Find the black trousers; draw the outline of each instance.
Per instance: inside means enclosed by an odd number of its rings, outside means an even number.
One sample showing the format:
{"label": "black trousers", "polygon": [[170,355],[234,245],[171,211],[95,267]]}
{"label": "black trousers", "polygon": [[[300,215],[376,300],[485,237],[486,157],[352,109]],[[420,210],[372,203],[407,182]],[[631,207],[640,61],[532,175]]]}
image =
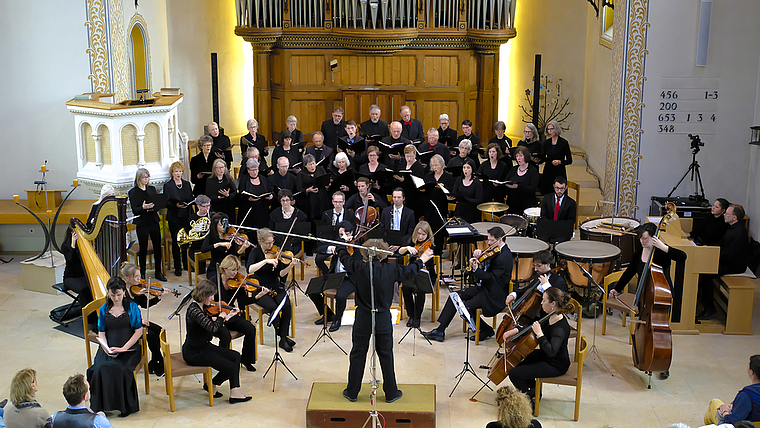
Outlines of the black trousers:
{"label": "black trousers", "polygon": [[[278,336],[282,337],[289,336],[288,331],[291,319],[291,314],[292,310],[290,300],[286,292],[282,290],[277,290],[277,296],[273,297],[269,295],[266,295],[254,302],[263,308],[265,312],[270,313],[275,310],[283,299],[288,299],[277,318],[272,323]],[[263,322],[263,320],[259,320],[259,322]]]}
{"label": "black trousers", "polygon": [[[350,361],[346,393],[353,398],[357,397],[360,391],[372,333],[371,326],[371,313],[367,310],[357,309],[352,336],[353,345],[350,354]],[[382,386],[387,398],[395,397],[399,394],[395,376],[393,349],[393,334],[390,311],[381,309],[376,315],[376,349],[383,378]]]}
{"label": "black trousers", "polygon": [[240,386],[239,375],[241,360],[240,354],[236,351],[221,347],[208,343],[202,349],[197,349],[183,346],[182,352],[185,362],[190,365],[197,366],[210,366],[219,372],[213,379],[213,384],[217,386],[228,380],[231,389],[236,388]]}
{"label": "black trousers", "polygon": [[136,229],[140,249],[138,255],[139,265],[141,273],[146,272],[146,261],[148,246],[149,237],[153,244],[154,254],[154,259],[156,271],[160,271],[161,269],[162,258],[160,228],[159,223],[152,223],[148,225],[138,225]]}
{"label": "black trousers", "polygon": [[152,356],[151,360],[159,362],[163,368],[163,360],[160,343],[160,333],[162,329],[160,325],[150,322],[146,332],[147,344]]}
{"label": "black trousers", "polygon": [[229,348],[232,339],[229,331],[236,331],[244,335],[241,359],[241,363],[254,364],[257,359],[255,351],[256,329],[253,324],[242,316],[238,315],[227,320],[224,326],[217,331],[216,335],[219,339],[219,346],[226,349]]}
{"label": "black trousers", "polygon": [[560,376],[566,373],[567,369],[563,371],[545,360],[546,356],[541,350],[535,350],[527,355],[523,361],[509,371],[509,376],[510,380],[516,388],[522,392],[527,393],[535,390],[536,383],[535,378],[544,378]]}
{"label": "black trousers", "polygon": [[356,285],[346,276],[337,291],[335,299],[335,315],[337,319],[341,319],[346,307],[348,297],[356,291]]}
{"label": "black trousers", "polygon": [[[487,298],[485,294],[480,292],[480,287],[471,286],[458,293],[460,297],[471,316],[475,316],[475,310],[482,307],[487,302]],[[454,317],[457,313],[456,309],[450,297],[449,296],[439,316],[438,321],[440,325],[438,330],[445,330],[451,322]],[[481,318],[480,327],[481,325],[481,332],[492,332],[493,328],[485,321]],[[487,317],[492,316],[497,314],[489,314],[484,312],[483,315]]]}
{"label": "black trousers", "polygon": [[172,254],[174,263],[174,267],[175,271],[180,271],[183,267],[186,271],[188,269],[187,262],[177,242],[177,234],[180,229],[187,227],[187,224],[180,223],[168,222],[169,230],[171,234],[171,238]]}
{"label": "black trousers", "polygon": [[63,278],[63,283],[64,289],[70,290],[77,293],[78,299],[82,308],[93,300],[89,282],[87,277],[70,277],[68,278]]}
{"label": "black trousers", "polygon": [[[426,299],[425,292],[414,289],[411,284],[413,281],[410,280],[402,282],[402,292],[408,318],[421,319],[421,315],[423,311]],[[434,288],[437,281],[437,275],[430,275],[423,272],[421,272],[417,275],[428,275]]]}

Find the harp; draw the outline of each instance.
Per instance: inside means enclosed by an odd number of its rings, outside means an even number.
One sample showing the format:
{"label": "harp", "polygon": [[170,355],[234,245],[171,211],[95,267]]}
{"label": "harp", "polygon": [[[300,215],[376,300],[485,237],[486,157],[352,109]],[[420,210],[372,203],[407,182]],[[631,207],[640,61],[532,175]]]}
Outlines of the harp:
{"label": "harp", "polygon": [[75,218],[71,218],[71,225],[79,236],[77,244],[88,279],[94,301],[106,297],[106,283],[111,276],[118,275],[119,263],[127,260],[126,255],[127,246],[126,242],[127,232],[126,221],[127,195],[105,197],[98,206],[94,207],[86,224]]}

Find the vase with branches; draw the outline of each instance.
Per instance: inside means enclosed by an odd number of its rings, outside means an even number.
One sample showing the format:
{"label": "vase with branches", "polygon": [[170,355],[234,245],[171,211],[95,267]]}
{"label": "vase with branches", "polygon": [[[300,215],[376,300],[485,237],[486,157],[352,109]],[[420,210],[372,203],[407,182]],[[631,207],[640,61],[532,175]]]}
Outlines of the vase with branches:
{"label": "vase with branches", "polygon": [[[559,123],[563,131],[567,131],[570,127],[566,125],[567,118],[571,115],[569,98],[564,97],[561,91],[563,80],[559,77],[555,82],[552,75],[540,74],[540,84],[538,108],[538,123],[534,124],[541,133],[548,122],[555,120]],[[523,104],[520,107],[524,113],[522,119],[524,123],[529,123],[533,122],[533,109],[534,91],[530,89],[525,89],[525,95],[528,106],[527,109]]]}

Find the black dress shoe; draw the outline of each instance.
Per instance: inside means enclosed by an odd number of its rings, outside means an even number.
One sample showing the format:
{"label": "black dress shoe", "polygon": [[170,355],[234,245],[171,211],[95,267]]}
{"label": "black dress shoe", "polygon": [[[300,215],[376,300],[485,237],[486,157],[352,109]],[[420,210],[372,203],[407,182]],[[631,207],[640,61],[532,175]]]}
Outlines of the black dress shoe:
{"label": "black dress shoe", "polygon": [[[492,330],[485,332],[481,330],[479,334],[479,341],[484,341],[494,336],[494,331]],[[473,341],[475,340],[475,336],[474,335],[469,337],[469,339]]]}
{"label": "black dress shoe", "polygon": [[293,349],[291,345],[283,338],[284,339],[281,339],[279,343],[279,347],[283,349],[284,351],[289,353],[293,351]]}
{"label": "black dress shoe", "polygon": [[333,332],[338,331],[341,325],[341,320],[339,319],[337,319],[333,321],[329,328],[329,332]]}
{"label": "black dress shoe", "polygon": [[180,269],[175,269],[174,271],[174,275],[178,277],[181,277],[182,275],[182,270]]}
{"label": "black dress shoe", "polygon": [[697,316],[697,320],[707,320],[711,318],[717,312],[715,308],[716,307],[706,307],[703,311],[702,313]]}
{"label": "black dress shoe", "polygon": [[420,326],[421,320],[418,318],[416,318],[412,320],[412,327],[415,328],[420,328]]}
{"label": "black dress shoe", "polygon": [[248,370],[246,371],[255,372],[256,370],[256,368],[252,365],[254,364],[250,363],[242,362],[244,363],[240,363]]}
{"label": "black dress shoe", "polygon": [[166,282],[167,280],[167,279],[160,271],[156,271],[155,274],[155,279],[160,280],[158,281]]}
{"label": "black dress shoe", "polygon": [[352,402],[356,402],[357,400],[357,398],[355,397],[350,397],[347,391],[347,390],[344,389],[342,395],[343,393],[343,397],[347,399],[348,401]]}
{"label": "black dress shoe", "polygon": [[244,398],[240,398],[230,397],[229,399],[229,403],[233,404],[246,402],[251,400],[253,398],[250,396],[245,396]]}
{"label": "black dress shoe", "polygon": [[411,328],[413,327],[413,319],[411,318],[409,318],[406,324],[406,327]]}
{"label": "black dress shoe", "polygon": [[294,340],[287,336],[284,336],[284,338],[291,347],[296,345],[296,342]]}
{"label": "black dress shoe", "polygon": [[[215,398],[219,398],[223,397],[223,394],[220,392],[218,391],[214,393],[213,397]],[[208,386],[205,384],[204,383],[203,388],[204,390],[208,392]]]}
{"label": "black dress shoe", "polygon": [[319,318],[319,319],[314,322],[315,325],[323,325],[325,321],[325,317],[324,315]]}
{"label": "black dress shoe", "polygon": [[437,329],[435,329],[429,332],[422,332],[423,336],[430,340],[432,340],[440,342],[444,342],[445,338],[445,334],[444,331],[440,331]]}
{"label": "black dress shoe", "polygon": [[400,390],[398,390],[398,394],[395,397],[391,398],[386,397],[386,402],[388,403],[392,403],[398,400],[403,397],[403,392]]}
{"label": "black dress shoe", "polygon": [[659,379],[661,380],[665,380],[669,378],[669,369],[668,371],[662,372],[658,375]]}

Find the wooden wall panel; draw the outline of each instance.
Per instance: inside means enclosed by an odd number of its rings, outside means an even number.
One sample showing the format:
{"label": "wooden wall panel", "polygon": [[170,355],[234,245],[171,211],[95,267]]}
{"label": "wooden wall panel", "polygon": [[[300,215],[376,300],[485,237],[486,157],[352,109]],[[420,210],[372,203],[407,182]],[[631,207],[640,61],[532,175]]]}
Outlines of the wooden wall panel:
{"label": "wooden wall panel", "polygon": [[270,134],[266,137],[274,144],[279,132],[286,128],[285,124],[285,120],[288,115],[283,115],[285,112],[283,108],[283,103],[281,99],[273,96],[272,99],[272,119],[271,123],[267,124],[267,129],[269,129]]}
{"label": "wooden wall panel", "polygon": [[476,55],[471,55],[469,59],[469,83],[471,87],[477,86],[478,82],[477,59]]}
{"label": "wooden wall panel", "polygon": [[453,129],[457,129],[459,134],[459,123],[460,123],[458,114],[459,106],[457,100],[444,100],[442,101],[424,101],[423,106],[423,117],[418,117],[418,119],[422,121],[425,131],[432,127],[439,128],[439,116],[444,113],[449,115],[450,121],[449,126]]}
{"label": "wooden wall panel", "polygon": [[400,86],[415,86],[417,82],[417,56],[406,55],[387,57],[377,57],[346,55],[339,55],[334,57],[338,60],[338,67],[334,73],[335,85],[360,85],[379,86],[383,85]]}
{"label": "wooden wall panel", "polygon": [[325,85],[325,59],[324,55],[293,55],[290,59],[290,68],[292,82],[292,86]]}
{"label": "wooden wall panel", "polygon": [[297,100],[293,100],[290,105],[290,114],[294,115],[298,120],[298,129],[305,134],[311,134],[316,131],[320,130],[321,124],[330,113],[325,111],[325,101],[322,99],[301,99]]}
{"label": "wooden wall panel", "polygon": [[432,86],[455,87],[459,85],[459,56],[424,56],[424,84],[428,87]]}
{"label": "wooden wall panel", "polygon": [[289,73],[287,74],[285,73],[289,70],[284,69],[283,65],[286,55],[271,55],[271,66],[272,70],[271,77],[271,81],[273,85],[280,86],[284,84],[284,79],[286,79]]}

